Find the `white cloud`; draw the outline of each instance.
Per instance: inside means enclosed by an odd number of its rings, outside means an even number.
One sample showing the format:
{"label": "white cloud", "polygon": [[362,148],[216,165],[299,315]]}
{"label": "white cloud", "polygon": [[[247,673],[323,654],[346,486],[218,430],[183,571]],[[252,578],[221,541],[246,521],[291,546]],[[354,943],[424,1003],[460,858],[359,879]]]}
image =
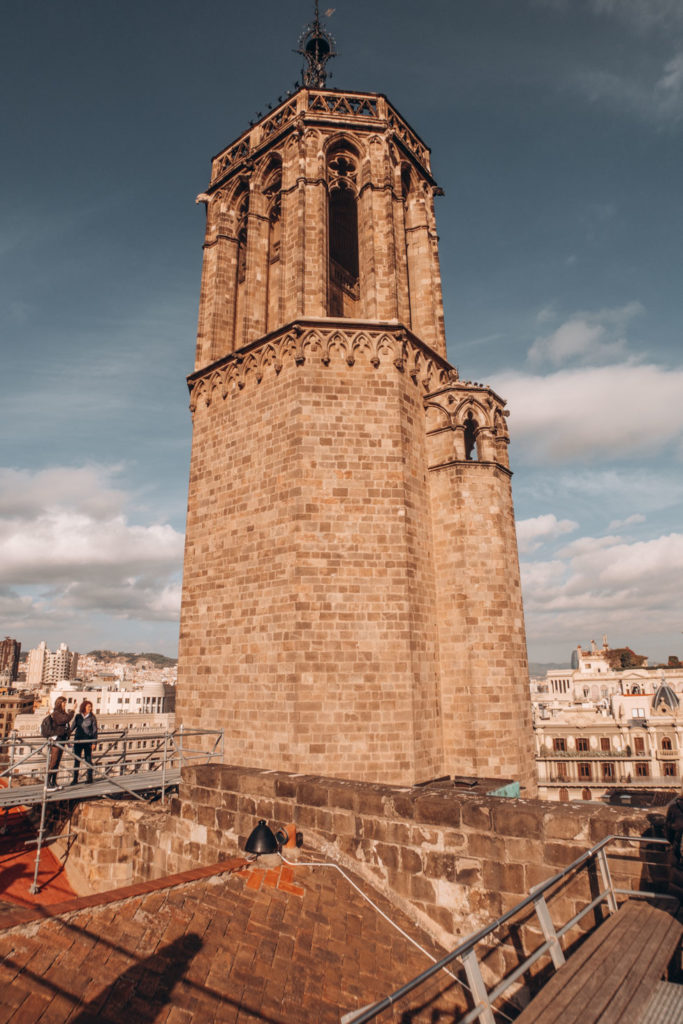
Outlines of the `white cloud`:
{"label": "white cloud", "polygon": [[657,28],[667,30],[683,27],[683,9],[679,0],[590,0],[590,5],[596,14],[615,17],[639,31],[646,31]]}
{"label": "white cloud", "polygon": [[536,550],[546,541],[555,539],[560,536],[573,531],[578,528],[578,523],[568,519],[560,520],[553,514],[544,514],[534,518],[518,521],[516,525],[519,553],[526,554],[531,553]]}
{"label": "white cloud", "polygon": [[[622,307],[591,312],[579,312],[563,323],[550,334],[536,339],[528,352],[528,359],[533,366],[546,362],[557,367],[570,361],[593,364],[607,361],[622,355],[626,349],[627,343],[623,336],[630,321],[644,310],[639,302],[631,302]],[[547,322],[551,315],[546,307],[537,316],[538,322]]]}
{"label": "white cloud", "polygon": [[126,498],[124,491],[111,487],[111,479],[121,471],[122,466],[105,466],[93,464],[85,467],[57,467],[36,472],[0,467],[0,517],[18,516],[32,518],[48,510],[52,511],[77,508],[84,514],[99,517],[120,513],[124,506]]}
{"label": "white cloud", "polygon": [[0,605],[14,621],[72,623],[85,615],[107,614],[123,618],[174,621],[179,611],[178,574],[182,563],[183,536],[168,524],[156,522],[141,525],[129,522],[125,509],[129,495],[111,485],[117,467],[92,466],[79,468],[59,467],[34,473],[0,468],[0,584],[5,584],[0,597]]}
{"label": "white cloud", "polygon": [[622,520],[617,519],[612,521],[608,526],[608,530],[616,530],[629,525],[641,524],[646,522],[646,517],[641,514],[633,514]]}
{"label": "white cloud", "polygon": [[512,372],[492,375],[492,385],[510,404],[510,425],[515,460],[551,462],[607,458],[612,460],[646,454],[650,456],[668,445],[683,442],[683,368],[668,370],[660,366],[623,363],[615,366],[566,369],[545,376]]}
{"label": "white cloud", "polygon": [[633,645],[638,637],[648,637],[647,644],[657,643],[657,637],[679,635],[683,624],[682,580],[683,576],[683,533],[672,533],[628,544],[620,536],[584,537],[564,547],[551,561],[522,562],[522,575],[527,626],[530,641],[536,645],[550,639],[574,646],[582,637],[599,635],[608,630]]}
{"label": "white cloud", "polygon": [[683,116],[683,52],[677,52],[647,78],[636,76],[635,71],[630,78],[622,74],[603,69],[596,70],[592,69],[581,71],[576,78],[576,86],[592,103],[605,103],[617,109],[632,113],[648,121],[661,125],[678,122]]}

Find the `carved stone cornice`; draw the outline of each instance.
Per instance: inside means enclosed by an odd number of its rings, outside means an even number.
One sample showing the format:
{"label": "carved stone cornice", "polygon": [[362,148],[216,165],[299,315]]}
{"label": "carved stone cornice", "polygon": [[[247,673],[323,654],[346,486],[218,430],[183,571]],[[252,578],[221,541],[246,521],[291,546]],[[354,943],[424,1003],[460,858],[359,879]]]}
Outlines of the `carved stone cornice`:
{"label": "carved stone cornice", "polygon": [[376,368],[390,363],[398,373],[406,374],[425,397],[458,382],[457,370],[401,324],[361,321],[302,318],[287,325],[195,372],[187,378],[190,395],[190,408],[193,412],[201,401],[208,406],[215,399],[226,400],[236,395],[246,388],[257,387],[266,376],[277,376],[285,369],[312,363],[325,366],[344,362],[349,368],[363,362]]}

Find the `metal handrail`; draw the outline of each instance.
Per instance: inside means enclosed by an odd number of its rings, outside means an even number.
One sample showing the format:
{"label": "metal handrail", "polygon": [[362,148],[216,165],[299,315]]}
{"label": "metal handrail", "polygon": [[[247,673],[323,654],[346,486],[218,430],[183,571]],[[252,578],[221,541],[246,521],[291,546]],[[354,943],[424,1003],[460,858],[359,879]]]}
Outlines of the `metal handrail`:
{"label": "metal handrail", "polygon": [[[529,895],[493,922],[464,939],[455,949],[382,1000],[361,1010],[357,1014],[349,1013],[342,1018],[345,1024],[366,1024],[437,974],[455,960],[462,961],[477,1004],[460,1018],[456,1024],[465,1024],[477,1020],[484,1024],[494,1024],[493,1003],[542,956],[549,952],[556,969],[566,961],[558,940],[604,900],[612,914],[617,910],[616,895],[623,895],[674,899],[659,893],[617,888],[613,885],[605,851],[608,845],[614,842],[632,842],[669,846],[668,840],[656,837],[630,837],[613,834],[604,839],[547,880],[531,888]],[[504,977],[492,990],[487,990],[476,958],[475,947],[499,928],[528,908],[533,908],[543,932],[545,941],[509,974]],[[593,861],[597,861],[602,879],[602,889],[579,913],[556,930],[548,912],[545,895],[571,874],[575,873]]]}
{"label": "metal handrail", "polygon": [[[8,790],[12,785],[12,778],[18,774],[24,778],[36,775],[39,767],[42,780],[42,793],[39,800],[34,797],[31,802],[40,804],[40,818],[36,843],[36,856],[33,882],[29,890],[33,895],[39,891],[38,878],[41,851],[46,838],[46,803],[54,795],[48,786],[52,751],[56,748],[70,755],[74,766],[84,766],[119,791],[139,800],[145,799],[131,786],[126,785],[124,779],[138,773],[141,766],[146,766],[153,771],[142,773],[146,778],[159,772],[160,782],[151,782],[149,790],[160,788],[163,801],[169,788],[168,769],[201,758],[211,761],[216,757],[223,757],[224,730],[182,729],[175,730],[156,733],[142,729],[134,731],[129,727],[101,732],[96,739],[78,739],[72,737],[61,740],[39,736],[18,736],[15,731],[9,739],[11,754],[9,767],[0,773],[0,778],[8,777]],[[99,751],[97,760],[91,762],[72,748],[71,739],[80,746],[109,743],[105,751]],[[210,751],[188,748],[184,741],[187,736],[213,736],[213,745]],[[145,740],[145,749],[135,750],[135,760],[127,760],[126,743]],[[27,746],[30,750],[17,761],[14,754],[18,739],[20,746]],[[20,786],[13,803],[20,804],[27,795]],[[27,773],[20,773],[16,770],[29,762],[32,770]],[[117,756],[116,746],[123,742],[123,751]],[[0,741],[0,752],[7,742]],[[66,792],[63,799],[70,799]]]}
{"label": "metal handrail", "polygon": [[[181,729],[166,731],[151,731],[128,726],[122,729],[102,730],[95,740],[84,739],[75,741],[82,745],[107,744],[106,749],[98,751],[98,761],[100,765],[110,753],[115,760],[110,761],[106,771],[100,771],[113,781],[112,770],[125,762],[125,750],[120,752],[116,750],[119,743],[129,740],[155,744],[137,752],[135,762],[138,766],[146,762],[152,762],[155,756],[163,755],[164,760],[186,762],[202,756],[214,757],[223,737],[223,730]],[[0,740],[0,751],[5,747],[10,748],[11,754],[9,766],[0,772],[0,778],[7,778],[10,786],[19,769],[30,761],[36,766],[40,760],[42,776],[42,760],[40,756],[50,743],[77,758],[71,744],[72,737],[63,741],[32,735],[20,736],[15,732],[4,740]],[[215,736],[213,748],[210,752],[185,746],[185,741],[189,736]],[[29,751],[17,760],[15,752],[17,746],[29,747]],[[181,741],[176,743],[176,735]]]}

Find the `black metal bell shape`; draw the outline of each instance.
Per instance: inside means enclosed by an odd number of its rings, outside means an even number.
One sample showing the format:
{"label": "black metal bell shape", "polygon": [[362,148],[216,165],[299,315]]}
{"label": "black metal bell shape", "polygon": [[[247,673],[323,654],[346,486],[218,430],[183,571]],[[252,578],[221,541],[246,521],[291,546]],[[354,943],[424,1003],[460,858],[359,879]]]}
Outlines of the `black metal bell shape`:
{"label": "black metal bell shape", "polygon": [[272,831],[268,826],[265,820],[260,820],[257,826],[252,832],[246,841],[245,848],[246,852],[257,855],[278,853],[279,846],[275,836]]}

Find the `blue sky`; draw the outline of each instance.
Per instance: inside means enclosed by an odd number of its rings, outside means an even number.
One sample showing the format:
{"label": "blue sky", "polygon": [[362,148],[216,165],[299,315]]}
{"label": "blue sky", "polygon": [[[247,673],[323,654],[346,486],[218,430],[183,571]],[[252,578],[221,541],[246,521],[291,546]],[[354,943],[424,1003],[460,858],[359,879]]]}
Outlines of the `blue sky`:
{"label": "blue sky", "polygon": [[[331,86],[384,92],[431,147],[434,174],[446,193],[437,206],[449,354],[464,378],[489,382],[510,402],[513,479],[531,660],[567,662],[572,646],[603,636],[657,659],[683,652],[683,474],[683,358],[681,352],[681,250],[683,235],[683,4],[678,0],[457,0],[342,0],[327,22],[339,45]],[[185,376],[192,368],[205,215],[193,199],[208,183],[209,160],[298,79],[297,35],[313,11],[309,0],[245,5],[219,0],[7,0],[0,43],[3,155],[0,200],[0,406],[5,427],[0,444],[0,629],[32,646],[42,639],[84,650],[102,646],[175,653],[190,436]]]}

